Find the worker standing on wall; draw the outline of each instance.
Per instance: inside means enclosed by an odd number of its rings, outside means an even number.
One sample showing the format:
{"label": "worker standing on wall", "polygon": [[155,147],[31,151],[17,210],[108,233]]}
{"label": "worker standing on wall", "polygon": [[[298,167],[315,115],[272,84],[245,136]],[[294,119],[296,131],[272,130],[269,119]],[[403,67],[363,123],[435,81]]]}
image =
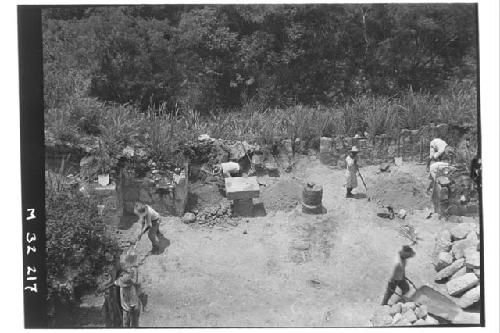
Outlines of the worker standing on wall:
{"label": "worker standing on wall", "polygon": [[359,149],[354,145],[349,152],[346,158],[347,169],[346,170],[346,180],[345,184],[346,190],[346,198],[353,198],[352,190],[358,186],[357,181],[358,163],[357,156]]}

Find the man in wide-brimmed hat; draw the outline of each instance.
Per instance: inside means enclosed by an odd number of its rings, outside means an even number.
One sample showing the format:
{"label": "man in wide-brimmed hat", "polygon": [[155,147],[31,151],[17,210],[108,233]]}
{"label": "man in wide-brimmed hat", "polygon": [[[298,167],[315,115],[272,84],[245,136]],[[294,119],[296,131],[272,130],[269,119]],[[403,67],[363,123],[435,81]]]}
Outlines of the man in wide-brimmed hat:
{"label": "man in wide-brimmed hat", "polygon": [[347,191],[346,198],[353,198],[352,190],[357,187],[357,170],[358,172],[357,156],[359,149],[354,145],[349,152],[346,158],[347,169],[346,170],[346,179],[345,186]]}
{"label": "man in wide-brimmed hat", "polygon": [[409,290],[409,285],[405,273],[406,264],[408,259],[415,256],[414,250],[408,245],[404,245],[399,252],[395,263],[393,269],[391,277],[388,282],[387,288],[383,298],[382,305],[386,305],[391,297],[393,295],[397,288],[399,288],[403,297]]}

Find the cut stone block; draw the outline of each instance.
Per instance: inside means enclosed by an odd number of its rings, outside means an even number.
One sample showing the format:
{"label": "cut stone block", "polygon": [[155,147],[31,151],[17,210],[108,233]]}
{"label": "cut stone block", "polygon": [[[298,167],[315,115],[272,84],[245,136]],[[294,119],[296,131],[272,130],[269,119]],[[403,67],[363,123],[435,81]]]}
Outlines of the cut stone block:
{"label": "cut stone block", "polygon": [[467,270],[465,266],[464,266],[461,268],[456,272],[452,275],[450,279],[454,279],[464,275],[467,273]]}
{"label": "cut stone block", "polygon": [[481,275],[481,271],[478,267],[478,269],[474,269],[473,271],[475,275],[476,275],[479,279]]}
{"label": "cut stone block", "polygon": [[469,252],[465,259],[466,259],[465,264],[467,268],[472,269],[476,269],[480,267],[480,253],[477,251],[473,252]]}
{"label": "cut stone block", "polygon": [[460,240],[466,238],[470,231],[475,231],[477,227],[475,223],[468,222],[464,222],[453,226],[450,231],[452,236],[453,240]]}
{"label": "cut stone block", "polygon": [[461,258],[461,259],[456,260],[449,266],[443,269],[437,273],[435,277],[435,281],[440,281],[451,276],[464,266],[465,262],[465,258]]}
{"label": "cut stone block", "polygon": [[453,260],[453,257],[451,253],[447,252],[440,252],[438,256],[437,263],[436,262],[435,268],[438,272],[439,271],[448,266],[452,264]]}
{"label": "cut stone block", "polygon": [[465,252],[468,248],[472,248],[476,249],[477,247],[478,241],[479,240],[470,238],[471,239],[465,239],[454,242],[452,246],[452,252],[455,259],[459,259],[464,257]]}
{"label": "cut stone block", "polygon": [[480,300],[480,287],[479,285],[469,290],[463,294],[458,303],[458,305],[462,308],[466,308],[472,305]]}
{"label": "cut stone block", "polygon": [[256,177],[233,177],[229,178],[225,178],[225,182],[226,196],[229,200],[238,200],[245,199],[258,198],[260,194],[260,190],[258,182]]}
{"label": "cut stone block", "polygon": [[451,296],[456,296],[463,292],[468,290],[475,286],[479,283],[479,279],[477,277],[474,273],[466,273],[466,274],[462,276],[455,279],[451,280],[446,284],[448,292]]}

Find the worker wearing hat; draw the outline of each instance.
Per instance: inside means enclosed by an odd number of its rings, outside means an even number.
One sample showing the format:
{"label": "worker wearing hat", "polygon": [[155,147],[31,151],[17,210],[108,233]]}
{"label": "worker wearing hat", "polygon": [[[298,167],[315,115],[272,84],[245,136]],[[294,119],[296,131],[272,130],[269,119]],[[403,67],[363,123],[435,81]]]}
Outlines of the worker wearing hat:
{"label": "worker wearing hat", "polygon": [[382,305],[386,305],[391,297],[394,293],[397,287],[399,287],[403,296],[409,291],[409,285],[406,278],[405,273],[406,264],[408,259],[415,256],[414,250],[408,245],[404,245],[399,252],[393,268],[393,271],[390,279],[388,282],[387,288],[383,298]]}
{"label": "worker wearing hat", "polygon": [[357,187],[357,170],[358,172],[357,156],[359,149],[354,145],[349,152],[346,158],[347,169],[346,170],[346,179],[345,186],[347,191],[346,198],[353,198],[352,190]]}

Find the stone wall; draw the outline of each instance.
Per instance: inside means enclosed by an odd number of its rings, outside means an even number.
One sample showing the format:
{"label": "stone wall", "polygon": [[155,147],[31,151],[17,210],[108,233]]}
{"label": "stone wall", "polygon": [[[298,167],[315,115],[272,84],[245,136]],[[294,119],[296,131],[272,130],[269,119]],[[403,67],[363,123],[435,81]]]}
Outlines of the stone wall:
{"label": "stone wall", "polygon": [[121,170],[120,175],[118,179],[116,188],[118,200],[118,209],[122,216],[134,216],[134,204],[138,201],[149,205],[163,215],[183,215],[187,203],[188,189],[188,178],[187,174],[188,166],[186,162],[183,170],[177,175],[174,174],[174,180],[163,179],[159,181],[155,181],[149,178],[136,178],[134,173],[126,170]]}
{"label": "stone wall", "polygon": [[403,129],[400,133],[398,137],[392,137],[386,134],[378,135],[372,138],[362,138],[338,136],[334,138],[330,138],[324,137],[320,138],[320,160],[323,164],[345,168],[345,157],[352,146],[357,146],[360,150],[358,157],[361,165],[369,165],[378,164],[386,162],[393,162],[395,157],[402,157],[403,161],[424,161],[429,153],[429,142],[436,137],[440,137],[452,145],[456,145],[464,134],[459,131],[451,127],[447,124],[431,124],[420,129]]}
{"label": "stone wall", "polygon": [[436,183],[434,189],[432,198],[435,212],[441,215],[446,216],[454,215],[459,216],[477,216],[479,213],[479,194],[471,179],[467,175],[461,174],[463,175],[445,175],[437,177]]}

